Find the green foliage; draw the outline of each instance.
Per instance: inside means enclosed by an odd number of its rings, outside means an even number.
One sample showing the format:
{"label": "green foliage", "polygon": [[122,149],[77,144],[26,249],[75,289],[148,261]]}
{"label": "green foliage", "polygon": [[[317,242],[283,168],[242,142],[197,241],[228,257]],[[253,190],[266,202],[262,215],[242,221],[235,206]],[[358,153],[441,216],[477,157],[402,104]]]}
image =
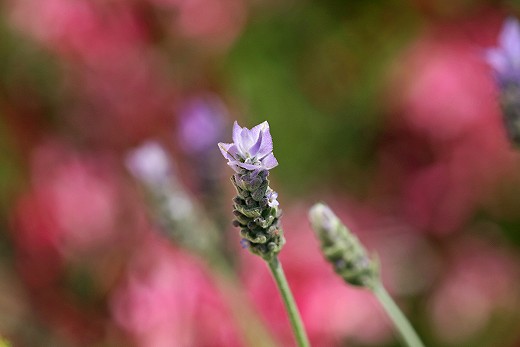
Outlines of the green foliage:
{"label": "green foliage", "polygon": [[[356,186],[366,173],[354,177],[361,167],[365,168],[372,162],[372,150],[381,120],[381,105],[377,102],[388,65],[402,46],[414,31],[416,21],[401,1],[383,2],[329,2],[320,3],[304,3],[266,17],[254,18],[232,51],[225,69],[225,74],[233,93],[246,102],[244,111],[252,125],[266,119],[271,124],[275,147],[275,153],[281,164],[276,173],[284,186],[303,194],[305,185],[314,184],[317,177],[353,182],[352,186]],[[338,176],[332,177],[331,171]]]}
{"label": "green foliage", "polygon": [[0,117],[0,209],[1,213],[5,212],[10,206],[11,197],[15,193],[16,189],[20,183],[21,172],[21,168],[19,164],[19,158],[14,149],[14,145],[7,131],[7,127],[5,126],[4,119]]}
{"label": "green foliage", "polygon": [[2,15],[0,7],[0,55],[3,59],[0,59],[0,99],[6,99],[23,105],[29,110],[36,107],[43,108],[41,114],[52,120],[53,113],[60,103],[64,102],[59,85],[59,70],[57,61],[53,56],[39,47],[15,30],[8,22],[8,17]]}

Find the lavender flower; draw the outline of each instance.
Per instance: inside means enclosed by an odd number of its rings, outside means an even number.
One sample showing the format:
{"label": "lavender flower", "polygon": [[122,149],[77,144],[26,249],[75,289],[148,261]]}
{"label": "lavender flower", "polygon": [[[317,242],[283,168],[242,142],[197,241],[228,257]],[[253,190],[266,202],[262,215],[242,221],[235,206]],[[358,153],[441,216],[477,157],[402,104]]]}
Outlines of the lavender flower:
{"label": "lavender flower", "polygon": [[515,18],[508,18],[504,24],[499,37],[499,47],[493,48],[487,50],[485,56],[487,63],[493,68],[500,92],[500,101],[503,117],[503,121],[509,138],[515,145],[520,145],[520,24]]}
{"label": "lavender flower", "polygon": [[208,94],[203,96],[190,99],[183,104],[179,111],[179,121],[177,136],[179,140],[179,144],[185,153],[193,155],[205,155],[210,149],[214,149],[214,143],[222,138],[226,122],[225,119],[226,109],[221,100],[215,95]]}
{"label": "lavender flower", "polygon": [[520,23],[514,18],[510,18],[505,21],[499,37],[499,47],[488,49],[486,52],[486,59],[488,63],[493,69],[497,79],[501,85],[512,83],[518,84],[520,81]]}
{"label": "lavender flower", "polygon": [[278,163],[272,152],[273,150],[273,145],[268,122],[266,121],[254,127],[250,130],[239,126],[235,120],[233,127],[233,143],[218,143],[219,147],[224,157],[228,160],[228,164],[238,173],[242,172],[242,169],[249,170],[269,170],[277,166]]}
{"label": "lavender flower", "polygon": [[150,140],[128,153],[124,162],[131,173],[144,187],[152,209],[152,215],[159,225],[168,235],[187,248],[206,254],[213,250],[219,242],[218,232],[215,226],[205,217],[197,203],[186,190],[176,174],[175,163],[164,148],[159,142]]}
{"label": "lavender flower", "polygon": [[240,127],[236,121],[233,128],[233,143],[226,144],[222,143],[218,144],[223,156],[228,160],[228,164],[236,172],[231,179],[237,191],[237,195],[234,199],[234,214],[236,218],[233,224],[241,229],[242,245],[250,249],[254,253],[269,261],[273,260],[280,251],[285,241],[282,230],[279,224],[281,213],[277,199],[278,194],[270,188],[268,178],[269,170],[279,165],[273,154],[273,145],[268,123],[264,122],[250,129]]}
{"label": "lavender flower", "polygon": [[179,147],[184,155],[184,160],[191,166],[190,175],[193,179],[194,187],[200,200],[209,214],[213,215],[215,220],[222,221],[221,214],[221,207],[215,199],[221,195],[220,176],[219,170],[220,160],[218,153],[215,149],[214,144],[223,140],[228,122],[227,109],[222,100],[215,94],[204,92],[183,101],[178,109],[178,122],[175,135]]}
{"label": "lavender flower", "polygon": [[161,186],[168,183],[172,172],[170,160],[167,153],[159,143],[155,141],[148,141],[137,148],[133,150],[127,155],[125,163],[132,175],[150,186]]}

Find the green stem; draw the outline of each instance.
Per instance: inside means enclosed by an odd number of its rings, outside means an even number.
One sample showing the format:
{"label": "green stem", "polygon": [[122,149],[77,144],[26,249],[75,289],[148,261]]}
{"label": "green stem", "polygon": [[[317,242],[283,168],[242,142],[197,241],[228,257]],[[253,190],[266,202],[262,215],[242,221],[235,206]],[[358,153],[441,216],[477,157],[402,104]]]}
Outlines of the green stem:
{"label": "green stem", "polygon": [[309,347],[310,345],[299,312],[285,276],[282,266],[277,257],[274,257],[268,264],[276,283],[286,308],[297,343],[299,347]]}
{"label": "green stem", "polygon": [[415,331],[408,320],[396,304],[392,298],[380,282],[373,287],[373,292],[380,302],[391,319],[403,340],[405,344],[409,347],[424,347],[424,345]]}
{"label": "green stem", "polygon": [[227,301],[236,324],[242,330],[245,346],[272,347],[281,346],[274,338],[258,315],[253,309],[250,302],[246,297],[242,288],[234,272],[227,261],[215,251],[215,254],[207,259],[209,265],[217,275],[216,277],[217,285]]}

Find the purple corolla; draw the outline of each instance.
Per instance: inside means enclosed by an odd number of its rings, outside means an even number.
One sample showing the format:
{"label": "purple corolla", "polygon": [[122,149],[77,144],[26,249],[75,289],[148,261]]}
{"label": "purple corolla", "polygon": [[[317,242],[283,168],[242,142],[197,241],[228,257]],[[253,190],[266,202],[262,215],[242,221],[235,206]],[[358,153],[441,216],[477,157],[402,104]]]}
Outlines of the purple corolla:
{"label": "purple corolla", "polygon": [[486,61],[494,70],[496,77],[500,84],[516,83],[520,83],[520,23],[514,18],[508,18],[505,22],[500,33],[498,43],[498,47],[488,49],[485,54]]}
{"label": "purple corolla", "polygon": [[278,163],[272,152],[273,150],[273,145],[268,122],[266,121],[254,127],[250,130],[245,127],[240,127],[235,120],[232,135],[233,143],[219,143],[219,147],[223,155],[228,161],[228,165],[232,167],[238,174],[244,169],[250,171],[270,170],[278,165]]}

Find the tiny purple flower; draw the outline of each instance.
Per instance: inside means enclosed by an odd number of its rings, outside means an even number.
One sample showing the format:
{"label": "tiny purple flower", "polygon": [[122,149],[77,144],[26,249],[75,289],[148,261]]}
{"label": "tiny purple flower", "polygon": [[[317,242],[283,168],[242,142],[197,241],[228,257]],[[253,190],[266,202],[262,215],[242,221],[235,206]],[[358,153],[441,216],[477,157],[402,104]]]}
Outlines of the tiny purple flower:
{"label": "tiny purple flower", "polygon": [[191,99],[184,103],[180,109],[179,114],[178,137],[181,148],[188,154],[199,155],[208,152],[216,142],[222,138],[226,122],[225,119],[226,109],[222,101],[216,96],[209,94],[204,96]]}
{"label": "tiny purple flower", "polygon": [[268,200],[267,204],[271,207],[275,207],[279,206],[279,202],[277,201],[278,193],[270,189],[269,189],[266,195],[266,196]]}
{"label": "tiny purple flower", "polygon": [[147,184],[155,186],[159,186],[164,184],[169,181],[171,175],[173,170],[172,165],[167,153],[160,143],[150,140],[127,154],[125,162],[127,167],[133,176]]}
{"label": "tiny purple flower", "polygon": [[219,147],[223,155],[228,161],[228,165],[232,167],[238,174],[244,169],[250,171],[269,170],[277,166],[278,163],[272,152],[273,150],[273,145],[268,122],[266,121],[254,127],[250,130],[244,127],[240,127],[235,120],[233,128],[233,143],[219,143]]}
{"label": "tiny purple flower", "polygon": [[242,239],[240,242],[241,248],[244,249],[249,248],[249,241],[246,239]]}
{"label": "tiny purple flower", "polygon": [[485,57],[487,62],[494,70],[498,82],[502,85],[513,82],[520,83],[520,23],[514,18],[508,18],[505,22],[500,33],[497,47],[489,49],[485,52]]}

